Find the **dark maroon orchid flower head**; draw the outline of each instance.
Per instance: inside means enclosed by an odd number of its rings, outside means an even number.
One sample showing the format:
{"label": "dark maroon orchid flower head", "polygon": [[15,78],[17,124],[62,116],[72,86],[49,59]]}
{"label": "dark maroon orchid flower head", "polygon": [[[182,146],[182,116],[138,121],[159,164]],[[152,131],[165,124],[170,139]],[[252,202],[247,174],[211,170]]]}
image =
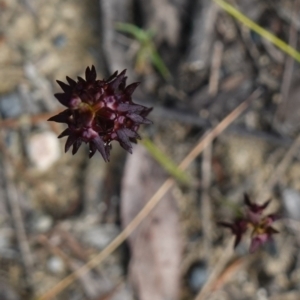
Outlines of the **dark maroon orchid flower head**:
{"label": "dark maroon orchid flower head", "polygon": [[137,132],[141,124],[151,124],[152,122],[146,118],[152,109],[133,102],[131,97],[133,92],[139,84],[138,82],[126,86],[126,70],[123,70],[119,75],[117,71],[106,80],[97,80],[96,70],[94,66],[86,68],[85,75],[85,79],[78,77],[77,81],[70,78],[66,77],[68,84],[57,80],[64,93],[55,94],[55,96],[61,104],[67,107],[67,109],[55,116],[51,117],[48,121],[54,121],[60,123],[65,123],[69,126],[59,136],[59,138],[68,136],[65,146],[65,153],[72,147],[72,155],[76,153],[83,142],[89,144],[90,153],[89,155],[90,159],[98,149],[105,161],[109,161],[111,146],[111,142],[115,140],[127,151],[132,153],[132,143],[136,143],[140,137]]}
{"label": "dark maroon orchid flower head", "polygon": [[244,202],[246,206],[246,210],[243,216],[237,219],[232,223],[223,222],[219,222],[218,224],[231,229],[232,233],[236,236],[234,247],[236,247],[240,242],[244,233],[246,233],[248,228],[252,230],[251,236],[252,236],[251,240],[250,251],[251,253],[255,252],[258,248],[267,242],[272,239],[272,235],[279,232],[271,226],[273,222],[279,219],[279,216],[276,214],[270,214],[263,217],[263,211],[269,204],[271,200],[266,201],[265,203],[261,205],[251,202],[249,196],[246,194],[244,194]]}

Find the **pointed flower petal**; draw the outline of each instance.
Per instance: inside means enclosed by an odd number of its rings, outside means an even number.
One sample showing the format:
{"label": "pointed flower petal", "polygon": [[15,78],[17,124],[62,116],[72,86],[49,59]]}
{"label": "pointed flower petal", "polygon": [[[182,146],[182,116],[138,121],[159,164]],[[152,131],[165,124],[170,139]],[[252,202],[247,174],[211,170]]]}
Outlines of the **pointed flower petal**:
{"label": "pointed flower petal", "polygon": [[80,140],[76,140],[73,145],[72,154],[75,155],[80,147],[82,143],[82,141]]}
{"label": "pointed flower petal", "polygon": [[99,136],[93,139],[94,146],[95,145],[97,150],[99,151],[102,156],[105,162],[106,161],[107,163],[108,159],[107,154],[106,152],[104,143],[100,136]]}
{"label": "pointed flower petal", "polygon": [[58,100],[61,104],[67,107],[68,107],[70,99],[70,98],[67,94],[61,93],[56,93],[58,94],[54,94],[54,95]]}
{"label": "pointed flower petal", "polygon": [[59,138],[61,138],[69,135],[73,132],[68,128],[64,130],[58,137]]}
{"label": "pointed flower petal", "polygon": [[65,145],[65,153],[68,152],[69,148],[75,143],[78,138],[79,137],[75,137],[77,136],[70,134],[72,135],[69,135]]}
{"label": "pointed flower petal", "polygon": [[66,78],[69,84],[72,88],[75,88],[77,84],[76,81],[75,81],[69,77],[67,75]]}
{"label": "pointed flower petal", "polygon": [[68,85],[61,81],[57,80],[56,81],[60,86],[64,92],[68,94],[72,92],[72,87]]}
{"label": "pointed flower petal", "polygon": [[70,110],[68,109],[48,119],[48,121],[53,121],[59,123],[68,123],[68,120],[71,114],[72,114]]}
{"label": "pointed flower petal", "polygon": [[125,129],[121,129],[117,131],[117,137],[118,135],[120,145],[127,151],[132,154],[132,146],[130,141],[124,130]]}
{"label": "pointed flower petal", "polygon": [[109,84],[112,89],[115,90],[117,89],[123,80],[125,76],[126,72],[126,69],[124,70],[117,76],[115,80],[114,80]]}
{"label": "pointed flower petal", "polygon": [[140,82],[137,82],[133,83],[127,86],[124,92],[126,94],[130,96],[132,95],[135,90],[140,84]]}

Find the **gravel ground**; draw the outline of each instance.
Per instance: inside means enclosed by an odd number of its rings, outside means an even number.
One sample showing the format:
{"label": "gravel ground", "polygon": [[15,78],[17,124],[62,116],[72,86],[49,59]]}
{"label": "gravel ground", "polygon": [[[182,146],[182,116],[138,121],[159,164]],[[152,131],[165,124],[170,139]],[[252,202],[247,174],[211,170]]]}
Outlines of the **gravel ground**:
{"label": "gravel ground", "polygon": [[[87,147],[83,145],[75,156],[64,152],[64,139],[58,141],[57,136],[66,126],[45,121],[63,109],[53,95],[61,90],[55,80],[65,81],[65,77],[83,76],[87,66],[95,65],[100,79],[107,78],[117,70],[127,69],[128,83],[141,82],[133,97],[134,101],[154,108],[149,117],[155,123],[140,128],[141,136],[148,138],[175,163],[179,164],[200,139],[257,89],[261,92],[240,116],[232,119],[232,124],[215,138],[200,156],[193,160],[186,172],[191,180],[188,184],[177,183],[134,234],[100,264],[74,281],[51,299],[173,300],[186,299],[248,300],[253,299],[300,300],[300,190],[299,121],[300,111],[299,68],[298,64],[260,36],[240,24],[210,0],[148,0],[85,0],[0,0],[0,300],[34,299],[52,289],[67,276],[91,260],[113,240],[151,197],[169,175],[141,146],[134,147],[132,157],[114,142],[110,163],[105,163],[99,153],[89,160]],[[231,232],[218,226],[216,222],[233,220],[237,209],[243,208],[243,193],[247,193],[259,204],[271,198],[267,213],[277,212],[281,217],[274,226],[279,232],[272,241],[253,254],[249,253],[250,237],[245,237],[234,252],[228,242]],[[296,1],[237,0],[233,4],[249,18],[299,50],[300,8]],[[117,29],[117,22],[131,23],[154,34],[142,42]],[[153,63],[153,49],[158,52],[168,71],[163,71]]]}

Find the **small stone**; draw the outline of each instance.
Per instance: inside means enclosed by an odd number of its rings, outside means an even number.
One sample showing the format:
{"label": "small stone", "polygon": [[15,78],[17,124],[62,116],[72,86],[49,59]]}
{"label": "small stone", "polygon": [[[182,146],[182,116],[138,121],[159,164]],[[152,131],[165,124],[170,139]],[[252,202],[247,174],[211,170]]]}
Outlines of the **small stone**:
{"label": "small stone", "polygon": [[16,93],[11,93],[0,97],[0,111],[3,118],[13,118],[18,116],[22,114],[22,107],[20,99],[18,94]]}
{"label": "small stone", "polygon": [[56,256],[52,256],[48,261],[47,264],[48,270],[54,274],[62,274],[65,270],[65,266],[64,262],[60,257]]}
{"label": "small stone", "polygon": [[289,218],[296,220],[300,220],[300,193],[297,191],[293,189],[288,188],[283,190],[282,195],[284,207]]}
{"label": "small stone", "polygon": [[47,131],[42,132],[34,134],[29,138],[28,143],[28,152],[29,158],[37,170],[42,171],[46,171],[59,159],[60,155],[60,146],[58,140],[56,136],[53,132]]}
{"label": "small stone", "polygon": [[267,300],[268,298],[267,292],[266,289],[262,288],[258,289],[258,290],[256,294],[257,294],[257,299],[260,300]]}
{"label": "small stone", "polygon": [[194,264],[193,264],[190,269],[188,273],[188,284],[191,290],[196,293],[197,292],[200,290],[206,281],[208,276],[208,272],[206,266],[207,265],[203,262],[198,262]]}
{"label": "small stone", "polygon": [[53,40],[53,44],[58,48],[61,48],[66,45],[67,41],[67,39],[65,35],[61,34],[57,35]]}
{"label": "small stone", "polygon": [[12,247],[12,236],[14,236],[13,230],[10,228],[3,228],[0,232],[0,252],[1,256],[7,256],[6,254],[9,252]]}
{"label": "small stone", "polygon": [[90,228],[83,234],[83,241],[87,244],[101,250],[102,249],[106,247],[117,235],[119,232],[118,228],[114,225],[110,224],[104,224],[106,225],[101,225]]}
{"label": "small stone", "polygon": [[52,226],[53,222],[53,220],[50,216],[46,215],[40,215],[35,218],[33,226],[35,231],[39,232],[40,233],[44,233],[50,230]]}

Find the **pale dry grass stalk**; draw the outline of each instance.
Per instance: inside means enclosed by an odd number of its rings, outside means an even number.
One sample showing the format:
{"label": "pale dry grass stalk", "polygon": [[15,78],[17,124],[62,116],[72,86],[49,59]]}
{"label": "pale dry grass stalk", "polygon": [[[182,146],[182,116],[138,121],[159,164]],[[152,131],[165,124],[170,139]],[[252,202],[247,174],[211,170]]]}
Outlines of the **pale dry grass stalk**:
{"label": "pale dry grass stalk", "polygon": [[300,143],[300,135],[298,135],[296,139],[295,139],[293,143],[286,152],[282,159],[276,167],[269,179],[258,194],[256,198],[262,203],[265,199],[269,197],[269,194],[272,189],[281,177],[282,177],[288,166],[290,166],[291,162],[294,157],[296,153],[296,151],[299,151]]}
{"label": "pale dry grass stalk", "polygon": [[233,256],[234,252],[233,241],[234,243],[234,237],[231,237],[229,241],[226,244],[226,246],[223,251],[221,256],[215,265],[210,274],[207,280],[204,285],[195,298],[195,300],[202,300],[207,299],[207,297],[211,294],[212,288],[213,287],[220,276],[222,272],[230,260]]}

